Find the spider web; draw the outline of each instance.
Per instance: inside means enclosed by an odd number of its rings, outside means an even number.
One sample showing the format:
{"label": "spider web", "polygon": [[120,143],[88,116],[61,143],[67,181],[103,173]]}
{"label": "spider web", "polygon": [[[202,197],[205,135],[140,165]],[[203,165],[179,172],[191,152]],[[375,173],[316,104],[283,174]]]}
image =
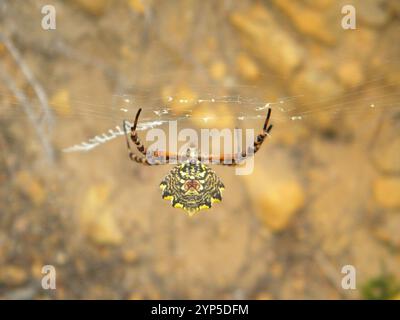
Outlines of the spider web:
{"label": "spider web", "polygon": [[[137,87],[125,89],[123,93],[116,93],[111,98],[111,103],[100,104],[91,102],[92,97],[87,95],[70,97],[69,101],[74,111],[66,117],[60,117],[59,122],[64,120],[60,118],[79,119],[88,118],[107,123],[108,127],[101,129],[93,136],[83,136],[81,140],[72,145],[63,147],[63,152],[87,152],[118,138],[124,135],[122,120],[132,120],[138,109],[144,108],[136,130],[142,131],[161,126],[171,121],[176,121],[183,127],[212,127],[216,122],[230,119],[237,127],[245,125],[252,126],[257,130],[266,113],[266,109],[271,108],[273,112],[272,123],[287,130],[288,124],[310,122],[318,115],[328,115],[334,117],[342,115],[355,115],[375,113],[379,110],[392,111],[399,111],[398,93],[389,92],[399,84],[382,82],[383,77],[377,77],[339,96],[327,96],[323,98],[308,98],[309,103],[303,103],[304,95],[290,96],[284,96],[268,101],[260,98],[263,87],[244,85],[218,86],[191,86],[190,90],[196,93],[196,97],[185,97],[178,93],[167,95],[158,95],[159,88],[138,89]],[[15,99],[15,96],[6,91],[0,92],[1,97]],[[40,101],[33,97],[30,104],[40,110]],[[16,112],[2,116],[6,118],[21,117],[21,113]],[[52,103],[53,108],[63,108],[63,104]],[[13,105],[18,106],[21,102],[13,101]],[[390,117],[393,113],[384,113]],[[388,89],[388,93],[381,93]]]}
{"label": "spider web", "polygon": [[[381,84],[382,78],[378,78],[370,81],[362,87],[354,89],[338,97],[332,96],[312,100],[306,104],[301,103],[302,96],[285,96],[269,101],[256,97],[260,87],[254,86],[240,86],[220,87],[216,86],[198,87],[192,89],[197,91],[197,98],[187,98],[176,95],[157,96],[149,90],[138,93],[127,93],[117,94],[113,96],[114,103],[101,111],[83,105],[82,101],[78,102],[80,116],[90,115],[97,117],[105,117],[113,121],[115,125],[74,145],[64,148],[63,152],[82,152],[89,151],[119,137],[125,135],[121,123],[123,119],[131,120],[139,108],[143,108],[143,113],[139,122],[137,130],[142,131],[161,126],[171,121],[176,121],[184,127],[191,127],[195,123],[202,127],[210,127],[216,121],[221,121],[231,118],[237,126],[250,125],[256,128],[256,124],[265,117],[266,109],[271,108],[273,112],[272,122],[276,125],[286,127],[294,122],[313,121],[314,117],[322,114],[331,116],[369,114],[382,110],[399,110],[398,94],[389,93],[385,94],[375,94],[376,89],[389,89],[397,83]],[[219,93],[223,91],[236,91],[240,93],[230,95]]]}
{"label": "spider web", "polygon": [[[214,127],[217,121],[228,120],[234,126],[250,126],[259,131],[269,106],[273,111],[271,121],[275,126],[273,134],[309,125],[317,126],[322,118],[328,117],[330,125],[340,129],[337,121],[348,117],[358,124],[357,130],[371,130],[371,123],[362,120],[366,117],[391,119],[399,113],[398,83],[381,74],[366,74],[361,86],[352,88],[338,95],[328,93],[319,95],[300,90],[300,95],[293,95],[286,85],[290,85],[291,79],[278,79],[274,73],[264,74],[256,86],[239,83],[240,76],[227,72],[227,82],[220,86],[207,75],[208,64],[190,55],[201,47],[216,51],[211,60],[219,59],[225,61],[228,69],[234,68],[235,58],[246,47],[238,47],[229,26],[226,13],[213,16],[216,7],[203,2],[196,2],[195,18],[188,40],[184,41],[164,26],[171,21],[171,12],[176,11],[180,21],[182,11],[175,7],[175,2],[163,2],[151,11],[151,15],[142,19],[124,8],[115,14],[110,9],[110,20],[106,16],[91,37],[93,19],[89,25],[83,23],[87,18],[68,10],[57,33],[31,32],[37,30],[37,19],[29,19],[31,12],[40,12],[40,6],[27,6],[25,10],[29,15],[24,15],[23,6],[15,6],[17,10],[4,12],[1,17],[5,22],[3,30],[8,32],[49,99],[57,94],[59,88],[70,90],[69,104],[71,112],[63,113],[64,103],[51,101],[53,128],[46,128],[48,138],[58,139],[57,147],[67,152],[76,152],[68,157],[77,157],[77,152],[89,152],[90,159],[97,159],[93,151],[104,152],[109,143],[124,144],[121,127],[123,119],[132,120],[139,107],[143,108],[138,129],[143,133],[150,128],[164,126],[168,121],[176,120],[181,127]],[[137,244],[149,243],[152,250],[145,249],[143,265],[148,274],[135,269],[138,275],[151,278],[156,288],[168,293],[167,297],[187,297],[185,289],[187,285],[176,273],[163,277],[153,270],[158,258],[168,262],[178,262],[164,257],[176,257],[185,238],[193,232],[195,224],[186,221],[180,229],[176,215],[161,215],[153,208],[149,212],[149,229],[139,227],[129,236],[135,240],[127,243],[135,248]],[[14,73],[15,69],[24,69],[20,61],[16,61],[19,68],[10,68],[8,52],[0,64],[6,70],[0,70],[0,121],[7,124],[21,132],[21,138],[27,145],[37,138],[27,133],[32,125],[41,127],[50,122],[43,111],[43,103]],[[263,240],[259,246],[255,246],[261,225],[250,212],[256,210],[244,208],[245,220],[238,220],[239,212],[235,217],[239,224],[229,224],[229,219],[214,220],[201,228],[207,231],[214,230],[214,226],[233,226],[234,234],[240,233],[240,221],[251,231],[245,240],[246,256],[235,279],[224,292],[236,290],[245,282],[252,266],[268,252],[280,251],[285,254],[278,260],[289,261],[291,266],[298,266],[298,247],[285,246],[283,251],[274,241]],[[75,90],[73,83],[94,70],[92,78],[103,72],[110,84],[110,93],[103,93],[91,82],[79,83],[83,89]],[[87,185],[96,183],[95,175],[72,174],[68,168],[62,167],[76,186],[87,180]],[[75,198],[73,193],[60,192],[63,208],[71,209],[74,205],[82,202],[83,198]],[[140,206],[136,211],[123,208],[117,212],[127,212],[123,225],[133,223],[132,217],[137,211],[143,217]],[[132,192],[141,188],[140,179],[129,188],[119,188],[130,200]],[[117,50],[127,46],[129,53],[137,54],[139,58],[122,59]],[[215,34],[219,45],[214,50],[204,44],[208,36]],[[208,274],[200,287],[214,295],[216,290],[208,284]],[[399,65],[398,54],[386,61],[388,68]],[[27,122],[24,107],[36,113],[33,121]],[[221,6],[242,6],[246,2],[223,1]],[[163,241],[167,233],[167,251],[160,250],[156,241]],[[193,95],[179,93],[183,81]],[[280,90],[267,89],[274,80],[280,83]],[[310,241],[311,251],[320,247],[320,240]],[[250,290],[238,291],[238,297],[249,297]],[[123,178],[126,174],[124,169],[118,176],[112,171],[112,179]],[[334,63],[354,56],[338,57],[334,51]],[[124,203],[116,199],[112,204],[117,209]],[[92,268],[98,260],[88,255]],[[2,86],[15,78],[15,86]],[[2,79],[3,71],[8,71],[10,78]],[[173,86],[168,94],[162,90],[166,86]],[[259,71],[268,73],[268,67],[262,66]],[[102,259],[98,269],[106,267]],[[34,83],[33,77],[27,77],[30,84]],[[373,72],[377,68],[370,67],[367,72]],[[257,283],[262,283],[263,278],[257,278]],[[111,259],[119,265],[120,259]],[[379,46],[373,52],[379,54]],[[74,31],[80,36],[71,36]],[[306,57],[304,63],[313,58]],[[74,254],[82,252],[72,249]],[[269,268],[270,262],[262,267]],[[85,291],[78,285],[79,292]],[[334,70],[327,70],[331,76]],[[248,194],[244,186],[242,192]],[[74,242],[67,244],[73,248]],[[307,263],[311,256],[306,255]],[[103,169],[99,163],[97,169]],[[63,2],[57,4],[62,8]],[[74,285],[73,276],[70,282]],[[122,1],[114,4],[122,5]]]}
{"label": "spider web", "polygon": [[[69,101],[71,112],[67,114],[57,115],[57,110],[64,108],[63,103],[50,101],[55,121],[55,135],[71,120],[98,122],[98,126],[86,134],[81,132],[71,144],[68,139],[60,148],[66,152],[83,152],[95,149],[123,135],[122,121],[132,119],[139,107],[144,109],[137,130],[144,130],[165,125],[168,121],[175,120],[183,127],[213,127],[219,121],[229,120],[235,126],[250,126],[258,130],[269,106],[273,110],[271,122],[276,125],[274,131],[282,129],[290,130],[290,126],[308,124],[317,125],[320,116],[329,117],[331,121],[342,116],[373,114],[380,115],[382,110],[387,117],[392,117],[399,108],[398,78],[389,80],[385,71],[393,67],[396,71],[399,66],[398,54],[376,52],[382,62],[381,74],[366,75],[367,80],[363,81],[361,85],[343,91],[338,94],[312,94],[308,89],[298,90],[299,95],[291,95],[292,90],[284,87],[291,83],[291,79],[285,79],[262,69],[263,74],[257,85],[242,84],[239,76],[229,72],[223,81],[211,80],[206,67],[189,56],[159,30],[151,30],[152,39],[148,47],[151,52],[147,60],[146,47],[132,47],[142,54],[139,63],[125,64],[116,54],[109,60],[96,55],[91,55],[84,49],[75,49],[74,44],[59,34],[49,48],[44,41],[34,44],[30,41],[31,35],[15,30],[20,43],[16,46],[5,45],[21,71],[29,69],[29,63],[23,63],[24,57],[20,54],[16,54],[18,46],[36,50],[40,53],[65,59],[78,67],[77,78],[81,77],[84,66],[104,73],[113,87],[103,96],[105,101],[99,101],[89,84],[85,83],[88,93],[71,94]],[[46,105],[31,74],[39,76],[36,71],[24,75],[35,92],[30,89],[10,90],[10,84],[7,89],[0,88],[0,96],[6,99],[10,105],[34,109],[38,115],[33,122],[40,124],[46,120]],[[26,114],[20,112],[21,108],[14,108],[9,112],[1,112],[0,119],[25,118]],[[49,98],[57,93],[57,85],[38,81],[44,86],[43,90]],[[202,19],[201,30],[207,35],[209,22]],[[232,58],[228,56],[226,63],[227,67],[235,65]],[[183,82],[190,94],[179,92]],[[240,52],[233,42],[231,50],[235,55]],[[220,34],[233,37],[229,28]],[[64,86],[69,90],[72,83],[59,83],[58,86]],[[346,56],[336,56],[337,60],[346,60]],[[0,83],[6,83],[13,79],[0,79]],[[26,100],[17,97],[23,95],[29,99],[29,106]],[[193,39],[202,39],[201,34],[196,34]],[[121,43],[109,42],[110,47]],[[165,54],[165,48],[169,49],[172,54]],[[164,91],[165,87],[170,87],[169,93]],[[51,130],[47,130],[48,136],[52,135]],[[38,38],[42,39],[43,34],[39,33]],[[128,70],[134,70],[133,77]],[[269,82],[274,89],[269,90]]]}

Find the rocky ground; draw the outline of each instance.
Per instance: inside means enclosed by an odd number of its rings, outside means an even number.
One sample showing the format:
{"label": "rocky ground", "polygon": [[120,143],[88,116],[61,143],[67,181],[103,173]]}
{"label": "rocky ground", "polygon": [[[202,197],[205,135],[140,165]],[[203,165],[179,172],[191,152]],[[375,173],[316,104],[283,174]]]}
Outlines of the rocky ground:
{"label": "rocky ground", "polygon": [[[297,299],[400,298],[400,151],[398,90],[400,85],[400,7],[397,1],[383,0],[343,1],[327,0],[201,1],[89,0],[60,1],[0,1],[0,273],[0,297],[22,299],[115,298],[120,299],[194,298]],[[177,98],[169,105],[175,117],[184,116],[189,108],[193,118],[181,123],[198,129],[204,126],[204,117],[210,118],[206,126],[222,128],[247,127],[261,128],[262,122],[245,118],[256,111],[248,108],[253,100],[234,107],[229,103],[205,103],[193,106],[190,102],[205,96],[237,96],[272,102],[274,131],[256,157],[254,174],[238,177],[231,167],[215,167],[226,187],[222,203],[191,218],[161,199],[158,185],[171,166],[141,167],[128,160],[125,143],[121,137],[85,153],[63,153],[63,149],[113,128],[121,122],[120,104],[122,93],[134,98],[129,111],[135,112],[138,98],[146,119],[157,119],[152,108],[167,104],[169,95]],[[42,5],[50,3],[57,9],[57,30],[45,31],[40,26]],[[341,26],[343,4],[354,4],[357,15],[357,30],[344,30]],[[57,290],[42,290],[42,266],[51,264],[57,269]],[[343,265],[353,265],[357,271],[357,290],[342,290]],[[280,107],[280,97],[290,98]],[[29,117],[30,111],[41,116]]]}

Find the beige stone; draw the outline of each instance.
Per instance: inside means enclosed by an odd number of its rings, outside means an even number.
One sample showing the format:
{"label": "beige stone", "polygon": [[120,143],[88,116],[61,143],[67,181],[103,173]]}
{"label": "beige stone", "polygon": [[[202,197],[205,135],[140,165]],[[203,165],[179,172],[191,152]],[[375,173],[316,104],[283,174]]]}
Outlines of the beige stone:
{"label": "beige stone", "polygon": [[8,286],[17,286],[22,284],[27,280],[28,276],[28,275],[24,269],[18,266],[12,265],[2,265],[4,266],[0,266],[0,284],[2,283]]}
{"label": "beige stone", "polygon": [[385,125],[383,129],[381,129],[377,137],[374,137],[375,141],[374,147],[372,151],[372,159],[378,170],[387,174],[400,174],[400,137],[396,131],[389,125]]}
{"label": "beige stone", "polygon": [[399,234],[400,226],[400,212],[391,213],[391,212],[386,214],[382,222],[377,225],[374,231],[374,234],[379,240],[393,248],[400,248],[400,232]]}
{"label": "beige stone", "polygon": [[230,17],[230,21],[240,32],[244,46],[258,58],[267,66],[273,70],[284,76],[290,76],[294,71],[302,62],[304,58],[304,50],[295,40],[290,34],[283,30],[279,24],[267,10],[266,8],[258,4],[247,10],[233,13]]}
{"label": "beige stone", "polygon": [[6,52],[6,48],[5,48],[4,44],[0,43],[0,56],[1,56]]}
{"label": "beige stone", "polygon": [[256,295],[256,300],[272,300],[273,298],[273,296],[269,293],[260,293]]}
{"label": "beige stone", "polygon": [[209,72],[212,78],[216,80],[223,80],[226,74],[226,66],[224,62],[222,61],[216,61],[212,63],[210,67]]}
{"label": "beige stone", "polygon": [[337,69],[337,74],[342,84],[346,87],[350,88],[355,87],[361,85],[364,81],[365,77],[364,74],[363,69],[360,63],[356,61],[351,61],[340,64],[339,65]]}
{"label": "beige stone", "polygon": [[27,171],[21,171],[16,174],[15,181],[18,187],[25,195],[29,197],[34,204],[39,206],[45,201],[46,197],[46,192],[43,186],[40,181],[29,172]]}
{"label": "beige stone", "polygon": [[279,7],[292,21],[298,30],[304,34],[312,37],[323,42],[331,45],[336,42],[336,37],[334,33],[330,30],[330,25],[326,19],[326,15],[322,15],[319,11],[303,6],[297,1],[285,0],[274,0],[275,5]]}
{"label": "beige stone", "polygon": [[[389,16],[389,10],[386,9],[385,0],[363,0],[361,4],[357,8],[357,17],[361,22],[374,27],[379,27],[383,25],[388,22]],[[396,2],[398,1],[393,1]]]}
{"label": "beige stone", "polygon": [[79,217],[80,221],[80,226],[82,230],[91,240],[97,244],[106,245],[117,245],[121,243],[123,237],[115,219],[114,214],[108,201],[110,193],[110,187],[107,185],[97,185],[89,188],[82,201]]}
{"label": "beige stone", "polygon": [[258,66],[256,62],[251,57],[244,53],[243,53],[239,55],[238,56],[236,60],[237,66],[239,73],[244,79],[252,81],[252,80],[256,80],[260,75],[260,71]]}
{"label": "beige stone", "polygon": [[111,0],[74,0],[75,3],[85,11],[93,15],[99,16],[103,14],[107,9],[109,6],[111,2]]}
{"label": "beige stone", "polygon": [[377,203],[385,208],[391,209],[396,208],[400,208],[400,178],[394,177],[380,177],[375,180],[373,186],[373,190],[374,198],[377,202]]}
{"label": "beige stone", "polygon": [[56,112],[58,114],[62,116],[70,116],[72,113],[71,105],[70,100],[70,96],[68,90],[64,89],[62,89],[58,91],[51,97],[50,101],[50,105]]}
{"label": "beige stone", "polygon": [[122,257],[124,261],[125,262],[129,263],[133,263],[137,261],[138,259],[138,255],[136,251],[132,249],[127,249],[122,252]]}
{"label": "beige stone", "polygon": [[[263,161],[261,157],[255,159],[256,166],[252,175],[244,176],[244,178],[256,211],[263,224],[273,231],[282,231],[287,227],[294,216],[304,204],[305,200],[305,195],[296,173],[293,168],[289,160],[283,155],[269,157],[270,165],[260,165]],[[254,180],[259,181],[263,181],[262,186]]]}
{"label": "beige stone", "polygon": [[302,0],[309,6],[314,7],[320,9],[326,9],[332,6],[332,4],[334,4],[336,0]]}
{"label": "beige stone", "polygon": [[146,8],[145,8],[143,0],[128,0],[128,3],[131,8],[136,12],[140,14],[144,14]]}

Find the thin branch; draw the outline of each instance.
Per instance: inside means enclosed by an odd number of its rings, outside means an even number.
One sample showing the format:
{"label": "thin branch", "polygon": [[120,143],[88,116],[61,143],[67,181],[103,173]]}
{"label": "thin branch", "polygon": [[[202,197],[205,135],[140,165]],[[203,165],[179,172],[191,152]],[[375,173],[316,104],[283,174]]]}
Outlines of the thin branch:
{"label": "thin branch", "polygon": [[49,106],[47,94],[43,88],[37,80],[33,74],[30,69],[23,60],[22,56],[18,50],[11,41],[5,35],[0,32],[0,40],[5,46],[22,72],[26,79],[33,89],[39,100],[42,111],[50,129],[53,123],[53,116],[51,110]]}
{"label": "thin branch", "polygon": [[23,92],[17,86],[14,80],[9,76],[4,68],[0,64],[0,78],[15,96],[19,102],[23,109],[29,120],[32,124],[41,143],[46,154],[48,160],[52,163],[54,160],[54,151],[51,144],[48,139],[46,134],[44,131],[42,126],[38,123],[39,121],[38,117],[34,114],[32,105],[29,100]]}
{"label": "thin branch", "polygon": [[332,287],[339,295],[341,299],[347,299],[351,297],[351,295],[345,290],[339,290],[338,285],[339,284],[341,279],[340,278],[339,270],[338,270],[333,266],[325,255],[322,251],[318,250],[314,255],[314,259],[320,269]]}

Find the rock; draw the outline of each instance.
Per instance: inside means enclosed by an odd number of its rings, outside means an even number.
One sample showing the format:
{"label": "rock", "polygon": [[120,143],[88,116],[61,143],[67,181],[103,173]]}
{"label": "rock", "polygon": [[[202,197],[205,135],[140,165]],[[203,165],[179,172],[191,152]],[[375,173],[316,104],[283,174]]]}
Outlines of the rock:
{"label": "rock", "polygon": [[363,0],[361,4],[356,7],[357,18],[364,23],[373,27],[379,27],[384,25],[388,22],[389,18],[389,10],[386,9],[385,4],[386,6],[385,0]]}
{"label": "rock", "polygon": [[400,178],[396,177],[379,177],[374,181],[373,188],[374,199],[376,200],[378,204],[385,208],[389,209],[400,208]]}
{"label": "rock", "polygon": [[399,293],[395,295],[392,299],[393,300],[400,300],[400,293]]}
{"label": "rock", "polygon": [[31,267],[30,270],[32,277],[34,277],[36,280],[41,279],[42,279],[43,276],[42,271],[43,266],[47,264],[40,260],[37,260],[33,262]]}
{"label": "rock", "polygon": [[244,11],[236,12],[230,16],[230,21],[242,34],[241,38],[244,46],[258,58],[268,67],[283,76],[288,76],[292,75],[296,68],[300,66],[304,58],[304,50],[287,32],[282,29],[280,25],[262,5],[257,4]]}
{"label": "rock", "polygon": [[111,2],[111,0],[74,0],[75,3],[82,9],[88,13],[93,15],[98,16],[102,15],[108,8]]}
{"label": "rock", "polygon": [[5,44],[0,43],[0,56],[3,56],[5,54],[6,50],[5,46],[3,45]]}
{"label": "rock", "polygon": [[269,293],[258,293],[255,298],[257,300],[273,300],[273,296]]}
{"label": "rock", "polygon": [[146,9],[144,5],[142,0],[128,0],[128,3],[129,5],[135,12],[143,15],[145,13],[145,9]]}
{"label": "rock", "polygon": [[123,59],[132,63],[137,61],[137,52],[132,49],[128,44],[122,44],[122,45],[120,48],[120,53]]}
{"label": "rock", "polygon": [[145,299],[143,295],[141,293],[135,292],[130,294],[129,293],[128,300],[143,300]]}
{"label": "rock", "polygon": [[137,261],[138,259],[138,255],[136,251],[132,249],[127,249],[122,252],[122,258],[124,262],[129,263],[133,263]]}
{"label": "rock", "polygon": [[26,171],[20,171],[16,174],[15,181],[18,189],[26,196],[37,206],[42,205],[46,198],[46,192],[39,180],[33,176],[32,176],[30,172]]}
{"label": "rock", "polygon": [[348,88],[353,88],[360,85],[364,82],[365,78],[363,69],[359,61],[349,61],[339,64],[339,65],[336,71],[339,79],[344,86]]}
{"label": "rock", "polygon": [[262,217],[264,223],[274,231],[280,231],[286,228],[291,219],[296,212],[304,204],[304,195],[300,184],[293,180],[289,181],[282,181],[274,183],[275,187],[274,190],[269,190],[268,194],[265,194],[263,201],[260,204],[264,213]]}
{"label": "rock", "polygon": [[281,263],[276,262],[272,264],[270,270],[271,275],[275,278],[279,278],[282,277],[283,273],[284,273],[284,269]]}
{"label": "rock", "polygon": [[241,76],[246,80],[248,80],[253,81],[258,79],[260,75],[260,71],[258,66],[256,62],[250,57],[247,54],[243,53],[237,57],[236,62],[238,71]]}
{"label": "rock", "polygon": [[398,17],[400,17],[400,2],[398,1],[391,1],[388,3],[388,7],[390,12],[391,13],[397,16]]}
{"label": "rock", "polygon": [[226,75],[226,66],[224,62],[222,61],[215,61],[215,62],[211,64],[209,71],[212,78],[216,80],[223,80]]}
{"label": "rock", "polygon": [[2,265],[4,266],[0,266],[0,284],[4,284],[7,286],[18,286],[27,281],[28,275],[24,269],[18,266],[12,265]]}
{"label": "rock", "polygon": [[111,205],[108,201],[110,193],[110,187],[107,185],[98,185],[90,188],[85,195],[82,201],[79,218],[80,218],[80,226],[82,230],[94,243],[102,245],[117,245],[121,243],[123,236],[115,220]]}
{"label": "rock", "polygon": [[400,226],[400,212],[392,213],[386,215],[383,222],[376,227],[374,231],[375,236],[380,240],[391,247],[400,249],[400,232],[399,234]]}
{"label": "rock", "polygon": [[336,1],[334,0],[302,0],[309,6],[310,6],[314,7],[318,9],[326,9],[330,7]]}
{"label": "rock", "polygon": [[51,107],[55,110],[57,114],[64,117],[69,116],[73,113],[72,112],[70,101],[70,96],[68,90],[64,89],[62,89],[58,91],[51,97],[50,102]]}
{"label": "rock", "polygon": [[400,137],[396,131],[392,127],[389,133],[388,127],[384,132],[381,131],[377,138],[377,140],[372,153],[372,158],[374,163],[378,169],[385,173],[392,174],[400,174]]}
{"label": "rock", "polygon": [[275,5],[279,7],[292,21],[293,23],[300,32],[308,36],[310,36],[327,44],[331,45],[336,43],[336,35],[330,30],[332,24],[326,21],[327,14],[322,14],[318,11],[302,6],[299,2],[288,0],[274,0]]}
{"label": "rock", "polygon": [[374,71],[385,75],[386,80],[388,84],[394,85],[400,83],[400,64],[395,60],[391,57],[396,57],[400,56],[400,45],[393,45],[398,43],[398,41],[400,30],[400,24],[390,24],[381,35],[379,39],[379,42],[374,48],[373,54],[374,58],[372,61],[375,68]]}
{"label": "rock", "polygon": [[[244,177],[249,194],[255,209],[262,222],[273,231],[281,231],[286,228],[294,216],[304,204],[305,198],[304,192],[297,175],[292,165],[289,161],[283,154],[279,155],[269,156],[264,162],[258,153],[255,162],[255,169],[253,174]],[[253,180],[265,182],[260,189],[260,185]]]}
{"label": "rock", "polygon": [[382,35],[377,34],[374,30],[366,27],[360,28],[353,32],[346,31],[342,34],[341,41],[338,45],[338,49],[336,53],[336,60],[333,56],[331,61],[335,61],[335,68],[338,61],[340,63],[342,59],[339,57],[344,57],[351,61],[356,61],[362,63],[366,65],[366,67],[370,67],[372,63],[371,63],[380,53],[377,47],[378,40],[382,39]]}

